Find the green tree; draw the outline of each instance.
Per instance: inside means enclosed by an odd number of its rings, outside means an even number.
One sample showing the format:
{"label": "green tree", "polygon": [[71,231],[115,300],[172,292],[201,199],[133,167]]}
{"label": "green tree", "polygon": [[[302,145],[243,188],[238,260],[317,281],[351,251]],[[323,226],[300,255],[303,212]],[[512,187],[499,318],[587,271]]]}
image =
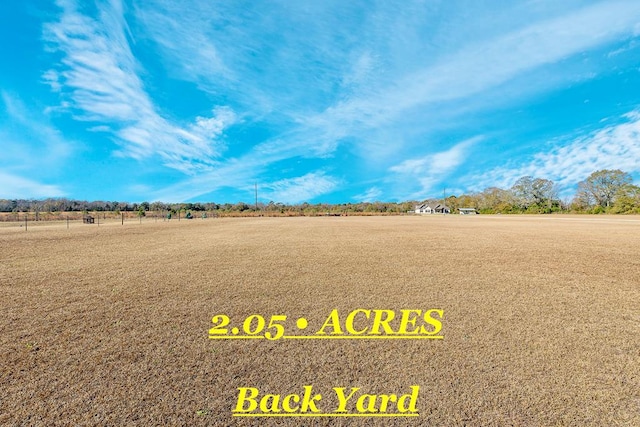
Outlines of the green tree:
{"label": "green tree", "polygon": [[496,187],[490,187],[483,190],[483,192],[478,194],[478,209],[484,213],[507,213],[513,210],[514,206],[517,204],[513,194],[511,191],[506,190]]}
{"label": "green tree", "polygon": [[640,213],[640,187],[630,184],[628,184],[620,188],[615,197],[615,201],[613,205],[613,213]]}

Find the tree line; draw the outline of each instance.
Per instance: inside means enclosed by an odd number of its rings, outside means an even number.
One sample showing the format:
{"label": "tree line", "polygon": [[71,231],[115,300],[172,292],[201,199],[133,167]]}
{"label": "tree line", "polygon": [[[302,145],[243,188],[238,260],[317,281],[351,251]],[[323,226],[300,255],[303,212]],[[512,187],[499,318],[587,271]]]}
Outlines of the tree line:
{"label": "tree line", "polygon": [[148,212],[176,213],[185,212],[208,212],[218,215],[295,215],[402,214],[413,211],[417,204],[428,202],[446,204],[454,214],[460,208],[474,208],[480,213],[552,213],[559,212],[582,213],[640,213],[640,187],[633,184],[631,175],[620,170],[605,170],[595,171],[579,184],[572,200],[560,200],[558,186],[552,181],[544,178],[525,176],[518,179],[510,189],[491,187],[476,193],[449,196],[444,199],[428,199],[423,201],[342,203],[338,204],[316,203],[287,204],[271,201],[267,203],[249,204],[244,202],[219,204],[211,202],[176,203],[150,202],[133,203],[117,201],[83,201],[64,198],[30,199],[0,199],[0,212],[52,212],[132,212],[143,217]]}
{"label": "tree line", "polygon": [[474,207],[481,213],[551,213],[560,212],[597,214],[601,213],[624,214],[640,214],[640,187],[634,185],[631,175],[618,169],[614,170],[603,169],[592,173],[584,180],[578,183],[576,192],[572,199],[562,200],[559,196],[558,186],[552,181],[544,178],[525,176],[518,179],[511,188],[505,189],[490,187],[478,193],[456,197],[451,195],[445,202],[453,209],[464,207]]}

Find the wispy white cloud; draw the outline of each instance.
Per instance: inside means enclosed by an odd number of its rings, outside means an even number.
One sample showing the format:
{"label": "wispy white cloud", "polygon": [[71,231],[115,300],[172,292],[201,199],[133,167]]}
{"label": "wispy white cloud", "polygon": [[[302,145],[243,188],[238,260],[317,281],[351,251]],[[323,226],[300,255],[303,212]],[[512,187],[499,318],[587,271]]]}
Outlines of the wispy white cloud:
{"label": "wispy white cloud", "polygon": [[[255,182],[258,183],[259,199],[285,203],[298,203],[311,200],[315,198],[329,193],[339,187],[342,181],[322,171],[310,172],[301,176],[273,181],[265,181],[263,174],[267,163],[246,161],[231,160],[220,167],[205,174],[166,187],[154,193],[152,199],[171,201],[184,201],[200,195],[213,192],[225,188],[230,188],[236,191],[240,190],[246,194],[245,200],[253,200],[248,196],[253,194]],[[262,179],[256,180],[262,175]]]}
{"label": "wispy white cloud", "polygon": [[431,192],[437,185],[441,183],[459,166],[467,159],[471,147],[475,144],[485,138],[481,136],[477,136],[458,143],[449,149],[444,151],[429,154],[422,157],[405,160],[399,164],[388,169],[396,175],[393,179],[399,182],[403,182],[405,188],[414,188],[418,185],[419,189],[410,194],[404,194],[402,198],[414,199],[417,198],[423,198]]}
{"label": "wispy white cloud", "polygon": [[553,180],[561,188],[562,193],[566,195],[574,190],[575,185],[593,172],[602,169],[620,169],[629,173],[640,173],[640,111],[636,110],[624,115],[620,123],[608,126],[584,136],[567,141],[558,141],[555,146],[549,149],[535,154],[527,161],[521,162],[516,165],[510,164],[492,169],[481,174],[468,177],[464,180],[473,184],[471,190],[481,190],[489,186],[499,186],[503,188],[509,188],[520,177],[529,175]]}
{"label": "wispy white cloud", "polygon": [[62,87],[59,81],[59,77],[58,73],[54,70],[48,70],[42,74],[42,79],[43,83],[48,84],[54,92],[59,92]]}
{"label": "wispy white cloud", "polygon": [[[448,115],[453,111],[466,112],[471,104],[483,109],[495,108],[497,102],[506,102],[534,89],[525,84],[508,96],[497,98],[475,97],[480,93],[499,87],[535,69],[549,65],[632,34],[640,16],[640,5],[628,2],[602,2],[552,17],[543,17],[523,27],[516,26],[505,33],[496,33],[468,44],[456,45],[454,51],[445,53],[421,45],[426,38],[411,33],[416,27],[408,28],[407,23],[368,17],[362,29],[362,41],[355,41],[338,30],[347,43],[344,49],[329,53],[332,40],[320,36],[317,26],[309,29],[318,44],[313,71],[323,78],[321,86],[310,85],[303,92],[295,79],[287,80],[287,88],[270,86],[264,79],[281,80],[290,73],[306,76],[303,58],[284,55],[293,51],[305,52],[306,34],[298,34],[302,41],[299,45],[292,44],[288,27],[278,46],[278,55],[267,57],[259,56],[266,66],[252,70],[243,55],[271,49],[267,40],[258,45],[250,30],[243,29],[237,21],[250,16],[256,18],[254,28],[264,32],[269,31],[269,18],[250,13],[222,20],[231,35],[221,34],[195,16],[178,8],[170,2],[159,1],[164,16],[169,9],[173,20],[183,22],[194,19],[200,23],[194,32],[174,38],[150,17],[155,12],[147,12],[144,22],[161,45],[174,44],[181,47],[167,49],[178,64],[192,62],[194,69],[212,71],[207,75],[191,76],[198,81],[216,79],[229,82],[225,63],[241,74],[251,76],[241,90],[251,98],[270,99],[281,107],[280,112],[292,118],[296,124],[284,133],[255,146],[254,151],[267,153],[276,161],[297,156],[328,157],[346,140],[363,148],[357,152],[364,157],[376,156],[379,151],[367,148],[381,131],[394,131],[399,136],[395,141],[382,143],[397,150],[408,125],[421,126],[425,132],[437,125],[441,114],[437,107],[440,103],[449,102]],[[190,50],[199,45],[193,39],[205,38],[211,43],[214,32],[222,41],[214,48],[218,61],[209,61]],[[387,60],[394,50],[410,51],[414,55],[425,49],[434,55],[432,60],[419,59],[412,62],[402,57],[403,67],[394,68]],[[341,88],[334,92],[325,109],[313,112],[322,103],[316,102],[315,91],[328,83]],[[541,90],[550,89],[544,85],[561,84],[579,77],[571,73],[555,73],[555,81],[541,84]],[[212,8],[207,13],[197,12],[214,22],[223,13]],[[419,15],[425,5],[408,6],[412,15]],[[383,42],[382,31],[391,39],[396,38],[393,45]],[[286,64],[290,69],[285,72],[278,60],[290,59]],[[284,12],[283,19],[291,19],[296,12]],[[302,92],[307,97],[289,103]],[[598,74],[592,72],[579,78],[592,78]],[[410,48],[401,45],[408,40],[413,43]],[[272,74],[273,70],[281,70],[282,76]]]}
{"label": "wispy white cloud", "polygon": [[[549,65],[632,33],[640,15],[640,5],[619,1],[593,4],[580,9],[560,8],[550,14],[528,14],[526,6],[512,7],[519,20],[514,26],[511,14],[505,14],[498,28],[475,29],[477,38],[450,41],[455,36],[448,32],[442,37],[433,25],[425,25],[441,12],[436,6],[410,1],[394,12],[383,2],[341,8],[341,14],[336,13],[337,4],[289,5],[284,9],[275,4],[265,8],[259,4],[240,10],[218,3],[198,3],[191,8],[166,0],[155,0],[137,6],[136,17],[151,39],[158,45],[170,72],[179,77],[194,82],[214,95],[232,90],[245,115],[252,120],[284,120],[286,130],[265,141],[256,141],[248,153],[236,161],[255,164],[258,159],[267,164],[298,157],[330,158],[342,144],[354,145],[352,152],[379,166],[387,159],[399,159],[405,136],[428,132],[441,122],[440,104],[448,102],[446,111],[456,119],[471,107],[490,109],[533,89],[526,85],[501,99],[476,96],[499,87],[535,69]],[[211,187],[213,180],[201,175],[198,180],[189,180],[194,195]],[[557,74],[560,84],[577,76],[567,73]],[[427,149],[438,150],[439,143],[430,143]],[[434,45],[433,40],[444,44],[442,49]],[[144,136],[132,135],[137,141]],[[389,139],[380,135],[396,135]]]}
{"label": "wispy white cloud", "polygon": [[[640,44],[639,40],[633,39],[632,39],[622,47],[618,49],[612,51],[607,54],[607,57],[610,58],[621,55],[622,54],[638,48]],[[636,27],[640,29],[640,24]],[[637,35],[637,31],[635,33],[636,37]]]}
{"label": "wispy white cloud", "polygon": [[194,123],[183,125],[174,123],[163,116],[149,96],[139,75],[141,67],[134,56],[129,43],[127,22],[124,18],[123,4],[118,0],[98,4],[99,12],[95,19],[82,13],[78,4],[72,0],[60,0],[58,4],[62,10],[60,20],[45,26],[44,34],[51,50],[64,55],[56,67],[44,73],[43,79],[51,84],[52,89],[61,93],[62,98],[77,119],[94,122],[103,129],[107,125],[112,129],[114,138],[122,147],[120,154],[140,159],[158,154],[168,166],[188,173],[212,167],[223,148],[218,138],[225,129],[236,122],[236,115],[228,108],[213,109],[211,118],[197,117]]}
{"label": "wispy white cloud", "polygon": [[208,23],[224,20],[219,11],[223,4],[214,5],[207,2],[197,2],[185,7],[182,3],[171,1],[155,0],[142,3],[136,6],[136,15],[145,28],[150,37],[159,45],[164,55],[171,58],[170,71],[188,80],[201,82],[210,80],[221,79],[231,81],[238,79],[233,70],[226,65],[216,44],[215,30]]}
{"label": "wispy white cloud", "polygon": [[[193,199],[206,194],[210,194],[223,189],[231,189],[235,191],[239,189],[247,189],[249,185],[255,183],[258,177],[263,173],[269,162],[267,161],[261,161],[259,157],[248,159],[228,159],[217,167],[205,173],[199,174],[177,182],[170,185],[165,185],[150,193],[148,199],[159,200],[170,202],[181,202]],[[245,194],[250,195],[253,191],[247,190]],[[251,196],[246,198],[250,200]]]}
{"label": "wispy white cloud", "polygon": [[[638,32],[640,4],[624,1],[561,4],[542,7],[534,2],[512,4],[484,19],[484,6],[466,5],[473,10],[462,12],[459,6],[409,0],[400,8],[382,1],[276,3],[243,5],[215,2],[196,2],[188,6],[169,0],[136,1],[128,12],[120,0],[98,2],[96,14],[89,16],[79,0],[60,0],[61,19],[45,27],[45,39],[61,59],[41,77],[61,98],[61,107],[89,125],[88,130],[109,134],[121,145],[118,155],[142,159],[159,155],[164,165],[192,175],[156,191],[155,196],[164,200],[187,200],[225,188],[237,188],[274,179],[274,164],[284,162],[302,178],[307,171],[294,165],[300,158],[316,158],[314,168],[339,165],[346,158],[367,172],[366,180],[377,186],[357,197],[369,198],[390,181],[395,190],[384,187],[384,195],[396,198],[423,195],[464,164],[472,144],[443,147],[442,128],[457,128],[456,139],[491,131],[475,128],[466,119],[547,91],[609,72],[605,59],[583,69],[579,58],[609,47],[617,49]],[[158,73],[151,81],[164,83],[165,75],[193,83],[186,86],[197,95],[231,106],[212,108],[212,114],[183,121],[184,111],[164,111],[154,100],[143,76],[150,72]],[[226,129],[243,119],[248,129],[231,151],[222,142]],[[152,71],[142,69],[150,49],[155,58],[144,65],[164,65]],[[133,38],[142,46],[145,52],[136,51]],[[613,52],[611,57],[626,56],[625,51]],[[399,183],[413,181],[413,190]]]}
{"label": "wispy white cloud", "polygon": [[65,196],[65,192],[59,185],[45,183],[58,174],[59,169],[63,167],[72,155],[76,144],[67,140],[55,127],[50,124],[46,115],[25,105],[23,101],[15,95],[2,91],[0,99],[0,111],[4,110],[7,119],[0,120],[0,138],[2,145],[0,152],[0,198],[36,198]]}
{"label": "wispy white cloud", "polygon": [[[388,123],[417,107],[455,100],[463,100],[477,94],[499,86],[533,69],[554,63],[593,48],[598,47],[621,37],[631,37],[640,17],[640,3],[624,1],[608,1],[591,5],[565,15],[532,23],[528,26],[488,39],[482,39],[467,45],[452,53],[439,56],[435,62],[419,70],[397,76],[397,80],[387,87],[380,88],[377,95],[369,93],[364,97],[355,97],[337,102],[320,115],[309,118],[308,125],[328,128],[355,125],[375,126]],[[567,74],[563,79],[574,79],[575,75]],[[520,91],[525,92],[531,89],[524,86]],[[495,98],[488,106],[495,106]]]}
{"label": "wispy white cloud", "polygon": [[64,191],[55,185],[44,184],[30,179],[0,171],[0,198],[5,198],[9,199],[18,198],[33,198],[56,197],[61,197],[65,195]]}
{"label": "wispy white cloud", "polygon": [[261,185],[262,196],[274,201],[286,203],[297,203],[311,200],[317,197],[328,193],[334,190],[339,184],[339,180],[320,171],[309,173],[299,177],[285,179]]}
{"label": "wispy white cloud", "polygon": [[379,188],[374,186],[366,190],[364,193],[354,196],[354,200],[362,202],[370,202],[379,201],[384,192]]}
{"label": "wispy white cloud", "polygon": [[0,155],[0,163],[5,169],[10,168],[14,170],[45,170],[60,167],[72,154],[76,145],[74,141],[68,141],[60,131],[52,125],[46,115],[28,106],[18,97],[3,90],[0,95],[8,119],[5,123],[1,123],[0,134],[3,142],[2,151]]}

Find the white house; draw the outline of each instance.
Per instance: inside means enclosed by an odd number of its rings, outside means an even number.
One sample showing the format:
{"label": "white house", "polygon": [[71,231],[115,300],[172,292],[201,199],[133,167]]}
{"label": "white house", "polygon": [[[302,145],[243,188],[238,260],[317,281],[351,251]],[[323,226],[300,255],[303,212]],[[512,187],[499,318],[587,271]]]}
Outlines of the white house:
{"label": "white house", "polygon": [[423,203],[425,204],[416,205],[415,210],[415,214],[434,214],[438,213],[445,214],[450,214],[450,208],[445,205],[439,204],[433,204]]}
{"label": "white house", "polygon": [[459,213],[462,215],[470,215],[477,214],[477,212],[475,208],[459,208]]}
{"label": "white house", "polygon": [[415,210],[415,212],[416,214],[431,213],[431,207],[426,204],[419,204],[421,205],[416,205]]}

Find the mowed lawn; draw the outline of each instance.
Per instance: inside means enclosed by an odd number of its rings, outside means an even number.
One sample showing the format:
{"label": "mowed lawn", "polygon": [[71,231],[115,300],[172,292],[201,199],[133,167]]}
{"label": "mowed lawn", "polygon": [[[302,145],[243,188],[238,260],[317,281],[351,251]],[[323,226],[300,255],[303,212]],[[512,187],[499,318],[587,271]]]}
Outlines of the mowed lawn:
{"label": "mowed lawn", "polygon": [[[640,425],[640,217],[551,216],[450,216],[195,219],[191,221],[121,223],[31,226],[27,232],[17,226],[0,229],[0,425],[442,425],[517,425],[530,426]],[[308,320],[308,333],[319,329],[334,308],[343,315],[355,309],[444,309],[443,340],[209,340],[212,315],[228,314],[232,326],[242,327],[242,321],[251,314],[287,315],[287,333],[296,333],[292,326],[300,316]],[[329,393],[333,387],[360,387],[368,393],[407,393],[412,385],[420,385],[419,418],[232,418],[239,387],[258,387],[262,393],[301,393],[305,384],[326,395],[326,409],[332,409]]]}

